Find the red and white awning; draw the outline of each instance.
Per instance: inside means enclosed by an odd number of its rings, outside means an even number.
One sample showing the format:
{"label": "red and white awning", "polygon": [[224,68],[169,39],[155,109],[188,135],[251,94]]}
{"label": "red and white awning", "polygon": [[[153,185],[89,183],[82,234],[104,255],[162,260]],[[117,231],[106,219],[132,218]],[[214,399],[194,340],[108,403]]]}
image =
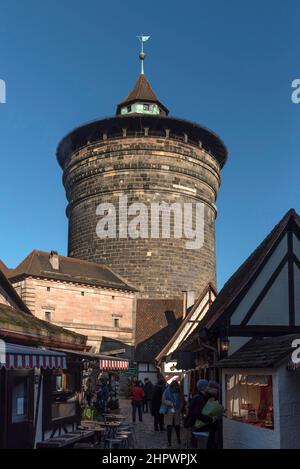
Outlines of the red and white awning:
{"label": "red and white awning", "polygon": [[88,361],[91,360],[94,362],[98,362],[100,370],[107,371],[127,371],[129,367],[129,360],[124,358],[120,358],[112,356],[108,356],[101,354],[94,353],[82,351],[59,349],[60,350],[67,353],[72,355],[77,356]]}
{"label": "red and white awning", "polygon": [[43,368],[51,368],[49,369],[57,368],[66,369],[67,367],[66,354],[62,352],[58,352],[46,349],[39,348],[7,343],[1,347],[1,365],[9,369],[11,368],[18,369]]}
{"label": "red and white awning", "polygon": [[112,371],[124,371],[128,370],[129,364],[128,360],[113,359],[110,357],[106,359],[100,359],[99,362],[99,366],[101,370]]}

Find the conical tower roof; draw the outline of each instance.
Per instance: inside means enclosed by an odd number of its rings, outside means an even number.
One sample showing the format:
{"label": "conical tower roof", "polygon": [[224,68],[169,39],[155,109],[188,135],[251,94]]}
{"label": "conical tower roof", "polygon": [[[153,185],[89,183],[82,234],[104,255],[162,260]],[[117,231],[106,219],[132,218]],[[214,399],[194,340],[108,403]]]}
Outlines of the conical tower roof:
{"label": "conical tower roof", "polygon": [[127,106],[129,106],[135,103],[153,103],[157,105],[160,111],[160,115],[168,115],[169,111],[159,100],[153,90],[148,80],[144,74],[140,74],[133,88],[127,97],[122,101],[118,105],[117,110],[117,114],[121,114],[121,109]]}

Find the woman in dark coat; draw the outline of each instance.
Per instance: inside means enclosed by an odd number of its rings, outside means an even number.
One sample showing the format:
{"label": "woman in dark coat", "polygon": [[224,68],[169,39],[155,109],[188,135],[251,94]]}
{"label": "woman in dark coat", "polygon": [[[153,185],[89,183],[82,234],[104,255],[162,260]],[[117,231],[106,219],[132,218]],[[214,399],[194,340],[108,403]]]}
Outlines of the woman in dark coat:
{"label": "woman in dark coat", "polygon": [[151,403],[151,414],[154,418],[154,430],[157,431],[163,431],[165,430],[164,425],[164,415],[159,413],[162,401],[162,396],[165,389],[165,381],[162,377],[153,388],[152,398]]}

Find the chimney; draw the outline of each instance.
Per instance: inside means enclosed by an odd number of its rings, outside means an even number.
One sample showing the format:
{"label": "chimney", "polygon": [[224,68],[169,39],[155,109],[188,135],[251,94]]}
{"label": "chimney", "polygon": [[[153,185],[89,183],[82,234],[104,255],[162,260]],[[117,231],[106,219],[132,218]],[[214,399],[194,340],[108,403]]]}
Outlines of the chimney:
{"label": "chimney", "polygon": [[193,305],[195,301],[195,292],[192,290],[188,290],[190,291],[183,291],[183,318],[184,320],[187,314],[187,309]]}
{"label": "chimney", "polygon": [[59,256],[57,251],[53,251],[53,250],[50,252],[49,261],[51,265],[54,270],[59,270]]}

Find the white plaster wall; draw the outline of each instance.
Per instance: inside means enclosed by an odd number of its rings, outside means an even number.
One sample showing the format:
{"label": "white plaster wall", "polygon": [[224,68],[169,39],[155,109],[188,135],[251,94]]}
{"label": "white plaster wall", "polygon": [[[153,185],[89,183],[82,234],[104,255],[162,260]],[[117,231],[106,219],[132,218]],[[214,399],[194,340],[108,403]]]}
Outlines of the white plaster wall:
{"label": "white plaster wall", "polygon": [[229,419],[225,417],[223,419],[223,449],[280,449],[280,429],[279,408],[278,385],[278,377],[276,372],[269,369],[226,369],[228,370],[222,369],[222,386],[223,390],[222,394],[224,401],[223,405],[226,406],[226,400],[225,377],[226,374],[240,373],[241,374],[264,374],[272,375],[273,385],[274,424],[274,430],[257,427],[253,425]]}
{"label": "white plaster wall", "polygon": [[289,298],[288,275],[288,267],[287,263],[264,298],[253,315],[248,324],[251,325],[289,325]]}
{"label": "white plaster wall", "polygon": [[236,309],[236,310],[231,318],[231,324],[235,325],[239,325],[248,311],[267,282],[276,268],[283,258],[287,252],[287,236],[285,236],[279,244],[271,257],[268,261],[263,269],[250,289]]}
{"label": "white plaster wall", "polygon": [[278,371],[279,381],[279,397],[280,417],[281,439],[281,449],[300,449],[300,370],[294,371],[286,371],[286,363],[280,367]]}

